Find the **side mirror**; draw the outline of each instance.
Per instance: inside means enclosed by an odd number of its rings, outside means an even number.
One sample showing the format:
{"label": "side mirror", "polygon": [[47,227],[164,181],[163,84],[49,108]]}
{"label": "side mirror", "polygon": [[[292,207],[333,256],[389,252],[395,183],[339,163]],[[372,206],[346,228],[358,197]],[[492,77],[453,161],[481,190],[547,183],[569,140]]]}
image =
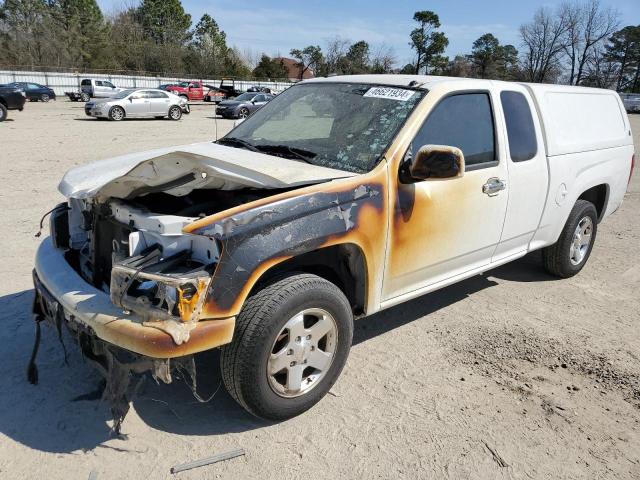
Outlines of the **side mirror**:
{"label": "side mirror", "polygon": [[404,183],[414,183],[418,181],[434,179],[439,179],[458,178],[463,176],[465,167],[464,155],[460,149],[455,147],[442,145],[424,145],[419,149],[414,158],[404,162],[400,171],[400,180]]}

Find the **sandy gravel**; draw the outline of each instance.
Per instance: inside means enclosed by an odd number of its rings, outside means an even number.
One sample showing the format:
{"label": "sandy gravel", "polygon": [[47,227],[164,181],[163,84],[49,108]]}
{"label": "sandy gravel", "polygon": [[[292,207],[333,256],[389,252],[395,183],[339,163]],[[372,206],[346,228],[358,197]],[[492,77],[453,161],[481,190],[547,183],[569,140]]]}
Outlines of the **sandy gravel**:
{"label": "sandy gravel", "polygon": [[[504,478],[525,479],[640,478],[640,172],[636,173],[622,208],[600,225],[594,253],[580,275],[561,282],[545,274],[537,254],[357,322],[351,356],[342,376],[330,394],[310,412],[287,422],[272,424],[249,417],[221,388],[209,404],[198,404],[183,383],[159,387],[148,381],[142,388],[123,427],[128,439],[110,438],[107,407],[91,397],[100,380],[72,346],[67,367],[53,331],[46,328],[40,354],[40,385],[33,387],[25,382],[25,369],[34,335],[30,313],[32,260],[39,241],[34,236],[40,216],[62,199],[55,187],[67,168],[101,158],[157,147],[214,139],[215,129],[211,106],[199,106],[180,122],[153,121],[98,122],[84,117],[81,105],[61,100],[47,104],[28,104],[24,113],[10,112],[10,121],[0,125],[0,228],[1,234],[0,268],[0,479],[85,479],[95,470],[98,479],[171,478],[170,466],[244,446],[247,456],[177,475],[178,479],[239,478],[283,479],[292,478]],[[200,358],[201,387],[206,395],[220,386],[216,353]],[[640,115],[632,117],[637,151],[640,145]],[[230,121],[217,121],[221,133],[229,129]]]}

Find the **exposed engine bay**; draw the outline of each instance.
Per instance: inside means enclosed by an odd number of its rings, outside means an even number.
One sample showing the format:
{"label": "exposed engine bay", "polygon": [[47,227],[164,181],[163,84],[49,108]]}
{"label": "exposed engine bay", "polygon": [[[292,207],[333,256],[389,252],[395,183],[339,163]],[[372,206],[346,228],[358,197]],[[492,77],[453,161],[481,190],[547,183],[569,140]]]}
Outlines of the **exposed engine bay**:
{"label": "exposed engine bay", "polygon": [[190,327],[198,318],[212,274],[220,254],[220,247],[215,239],[206,236],[185,234],[181,231],[185,226],[203,217],[284,191],[283,189],[244,189],[231,191],[211,190],[194,190],[186,195],[178,197],[162,192],[151,193],[131,200],[110,199],[103,203],[81,199],[70,199],[68,204],[62,204],[52,213],[51,224],[52,237],[57,247],[66,250],[66,259],[87,282],[109,294],[113,303],[126,311],[131,311],[139,315],[145,323],[165,331],[179,344],[188,340]]}

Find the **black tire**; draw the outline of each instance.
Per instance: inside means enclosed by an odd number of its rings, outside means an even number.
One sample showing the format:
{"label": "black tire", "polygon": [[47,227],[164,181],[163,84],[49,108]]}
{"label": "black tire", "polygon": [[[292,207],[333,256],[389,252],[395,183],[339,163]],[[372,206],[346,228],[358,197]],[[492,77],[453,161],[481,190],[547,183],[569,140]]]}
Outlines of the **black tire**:
{"label": "black tire", "polygon": [[[232,342],[221,349],[220,365],[225,386],[232,397],[246,410],[257,417],[272,420],[284,420],[301,414],[319,402],[335,383],[347,360],[353,336],[353,316],[349,302],[340,289],[330,282],[314,275],[299,273],[291,273],[274,280],[249,297],[237,318]],[[327,371],[314,387],[299,396],[286,398],[276,393],[270,384],[267,372],[267,363],[276,338],[288,320],[300,312],[310,308],[320,308],[331,314],[335,320],[337,340],[333,359]]]}
{"label": "black tire", "polygon": [[124,119],[126,115],[126,114],[123,108],[119,106],[115,106],[110,109],[110,110],[108,115],[110,120],[115,121],[120,121]]}
{"label": "black tire", "polygon": [[0,122],[2,122],[6,120],[7,118],[7,109],[4,105],[0,103]]}
{"label": "black tire", "polygon": [[85,103],[89,101],[90,100],[90,96],[88,93],[82,92],[80,96],[80,100]]}
{"label": "black tire", "polygon": [[182,115],[182,109],[177,106],[173,106],[169,109],[168,114],[169,118],[176,121],[181,119]]}
{"label": "black tire", "polygon": [[40,98],[41,101],[46,103],[50,101],[50,96],[47,94],[42,94]]}
{"label": "black tire", "polygon": [[[586,263],[591,253],[596,239],[598,215],[595,207],[591,202],[584,200],[577,200],[560,235],[558,241],[554,244],[543,249],[542,253],[544,265],[548,272],[562,278],[569,278],[579,273]],[[581,260],[577,264],[571,261],[571,247],[574,240],[574,235],[579,224],[585,217],[589,217],[591,224],[591,231],[590,242]]]}
{"label": "black tire", "polygon": [[248,109],[246,107],[243,107],[239,110],[238,114],[238,118],[246,118],[248,117],[250,113]]}

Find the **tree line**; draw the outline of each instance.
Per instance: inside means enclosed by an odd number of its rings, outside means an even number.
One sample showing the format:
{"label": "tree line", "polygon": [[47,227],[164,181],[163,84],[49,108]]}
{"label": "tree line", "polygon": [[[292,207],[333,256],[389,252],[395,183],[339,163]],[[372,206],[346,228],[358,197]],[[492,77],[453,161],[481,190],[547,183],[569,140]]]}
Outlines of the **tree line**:
{"label": "tree line", "polygon": [[[400,67],[393,49],[386,45],[372,46],[364,40],[354,41],[338,37],[325,41],[323,46],[313,45],[292,49],[288,54],[297,61],[299,79],[310,69],[315,75],[378,73],[414,73],[594,86],[633,92],[640,92],[640,26],[622,26],[618,12],[601,4],[599,0],[569,0],[556,8],[540,7],[530,21],[520,26],[518,45],[503,44],[489,31],[475,40],[469,53],[448,57],[443,54],[450,43],[442,29],[439,17],[434,11],[417,11],[412,18],[415,23],[407,38],[415,60]],[[136,5],[105,17],[95,0],[0,0],[0,65],[10,66],[147,72],[207,78],[225,76],[279,79],[289,76],[283,61],[263,53],[257,56],[228,45],[226,36],[212,16],[204,14],[195,25],[179,0],[142,0]]]}

